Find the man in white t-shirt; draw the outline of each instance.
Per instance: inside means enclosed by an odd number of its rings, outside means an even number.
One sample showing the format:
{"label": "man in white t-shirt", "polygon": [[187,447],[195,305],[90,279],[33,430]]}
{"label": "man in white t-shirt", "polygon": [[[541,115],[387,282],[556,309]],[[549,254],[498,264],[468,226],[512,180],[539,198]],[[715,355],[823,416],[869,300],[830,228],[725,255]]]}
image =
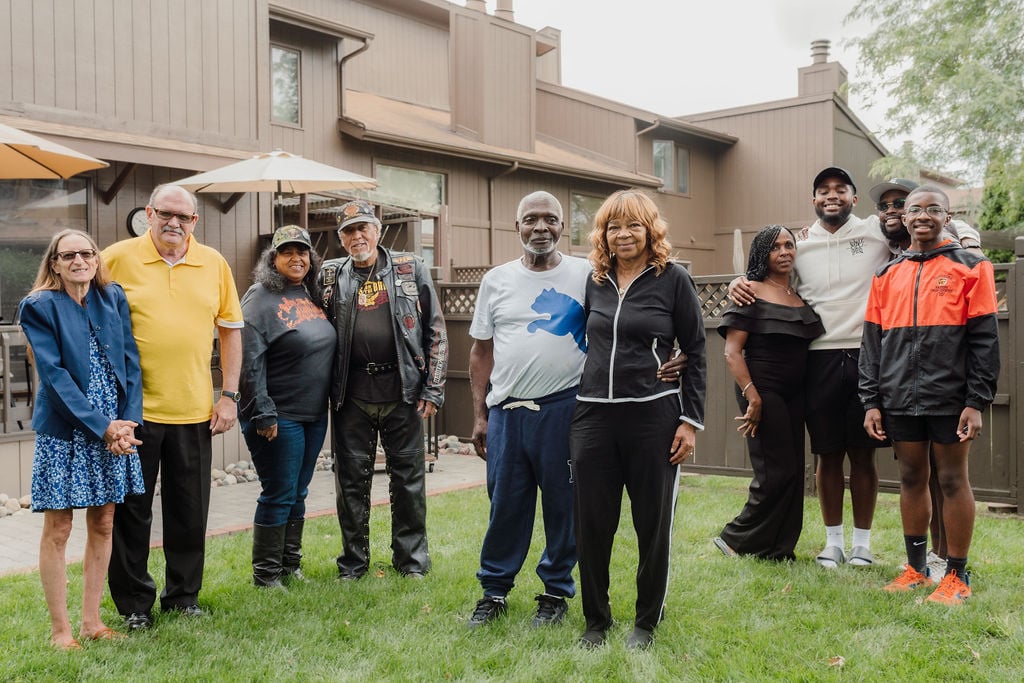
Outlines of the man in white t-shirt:
{"label": "man in white t-shirt", "polygon": [[536,571],[544,585],[533,626],[561,623],[567,609],[566,599],[576,594],[572,571],[577,561],[573,526],[573,496],[568,447],[568,430],[586,351],[584,301],[586,280],[591,269],[587,260],[561,254],[556,248],[564,227],[562,207],[556,198],[547,192],[533,192],[520,201],[515,229],[522,243],[523,257],[489,270],[481,282],[470,334],[474,339],[470,354],[470,374],[474,408],[473,442],[478,455],[487,461],[487,484],[491,505],[489,526],[483,541],[478,577],[484,592],[467,624],[470,628],[481,626],[507,613],[506,598],[530,548],[538,487],[541,493],[546,545]]}

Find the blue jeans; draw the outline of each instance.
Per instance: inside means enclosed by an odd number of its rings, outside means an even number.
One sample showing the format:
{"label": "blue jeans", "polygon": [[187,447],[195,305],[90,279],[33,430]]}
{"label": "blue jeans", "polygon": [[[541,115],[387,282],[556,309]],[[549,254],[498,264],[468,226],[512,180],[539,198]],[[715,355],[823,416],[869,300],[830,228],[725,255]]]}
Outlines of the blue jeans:
{"label": "blue jeans", "polygon": [[291,519],[303,519],[305,512],[305,501],[318,456],[323,445],[327,429],[328,419],[326,414],[314,422],[300,422],[278,418],[276,437],[272,442],[257,434],[255,423],[242,422],[242,430],[262,487],[262,492],[258,499],[254,523],[265,526],[281,526]]}

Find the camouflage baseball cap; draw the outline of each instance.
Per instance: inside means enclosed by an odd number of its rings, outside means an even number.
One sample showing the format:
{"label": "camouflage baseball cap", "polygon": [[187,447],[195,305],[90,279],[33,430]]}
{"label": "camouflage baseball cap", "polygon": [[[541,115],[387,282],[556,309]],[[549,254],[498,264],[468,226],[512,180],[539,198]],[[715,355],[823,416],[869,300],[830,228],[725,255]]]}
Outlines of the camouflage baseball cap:
{"label": "camouflage baseball cap", "polygon": [[355,200],[346,203],[340,207],[339,220],[339,230],[343,230],[347,226],[356,223],[369,223],[380,226],[380,221],[376,216],[372,205],[364,200]]}
{"label": "camouflage baseball cap", "polygon": [[273,236],[271,246],[275,250],[286,244],[293,243],[302,244],[308,248],[312,248],[310,236],[308,232],[302,228],[296,225],[288,225],[277,229]]}

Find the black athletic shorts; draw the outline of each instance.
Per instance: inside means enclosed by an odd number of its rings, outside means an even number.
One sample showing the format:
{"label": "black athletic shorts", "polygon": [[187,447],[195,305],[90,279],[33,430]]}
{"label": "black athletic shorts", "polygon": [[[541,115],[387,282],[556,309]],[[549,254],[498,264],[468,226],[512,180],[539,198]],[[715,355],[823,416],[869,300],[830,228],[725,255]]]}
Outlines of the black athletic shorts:
{"label": "black athletic shorts", "polygon": [[805,384],[806,388],[806,409],[805,422],[810,436],[812,453],[819,455],[846,451],[851,448],[874,448],[888,446],[889,442],[872,439],[863,428],[865,412],[858,393],[859,371],[858,367],[859,349],[814,350],[808,353]]}
{"label": "black athletic shorts", "polygon": [[888,437],[893,441],[920,442],[928,441],[941,444],[952,444],[960,442],[957,430],[960,415],[909,416],[905,415],[890,415],[883,412],[883,423]]}

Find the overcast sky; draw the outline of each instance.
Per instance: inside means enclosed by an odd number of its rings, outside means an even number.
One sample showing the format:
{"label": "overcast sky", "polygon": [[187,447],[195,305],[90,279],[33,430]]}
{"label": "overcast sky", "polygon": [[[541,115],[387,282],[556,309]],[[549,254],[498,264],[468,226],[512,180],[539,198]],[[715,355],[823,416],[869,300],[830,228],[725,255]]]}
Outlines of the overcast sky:
{"label": "overcast sky", "polygon": [[[811,64],[810,46],[813,39],[831,40],[831,59],[840,61],[847,70],[851,83],[858,79],[857,55],[843,44],[843,38],[868,34],[870,27],[844,25],[843,20],[857,0],[835,0],[829,3],[788,0],[513,0],[515,22],[537,29],[550,25],[562,31],[562,84],[670,117],[797,96],[797,68]],[[864,98],[853,92],[849,100],[855,112],[875,132],[884,111],[880,105],[869,110]],[[494,12],[495,0],[487,0],[488,11]],[[890,151],[898,145],[883,139]]]}

